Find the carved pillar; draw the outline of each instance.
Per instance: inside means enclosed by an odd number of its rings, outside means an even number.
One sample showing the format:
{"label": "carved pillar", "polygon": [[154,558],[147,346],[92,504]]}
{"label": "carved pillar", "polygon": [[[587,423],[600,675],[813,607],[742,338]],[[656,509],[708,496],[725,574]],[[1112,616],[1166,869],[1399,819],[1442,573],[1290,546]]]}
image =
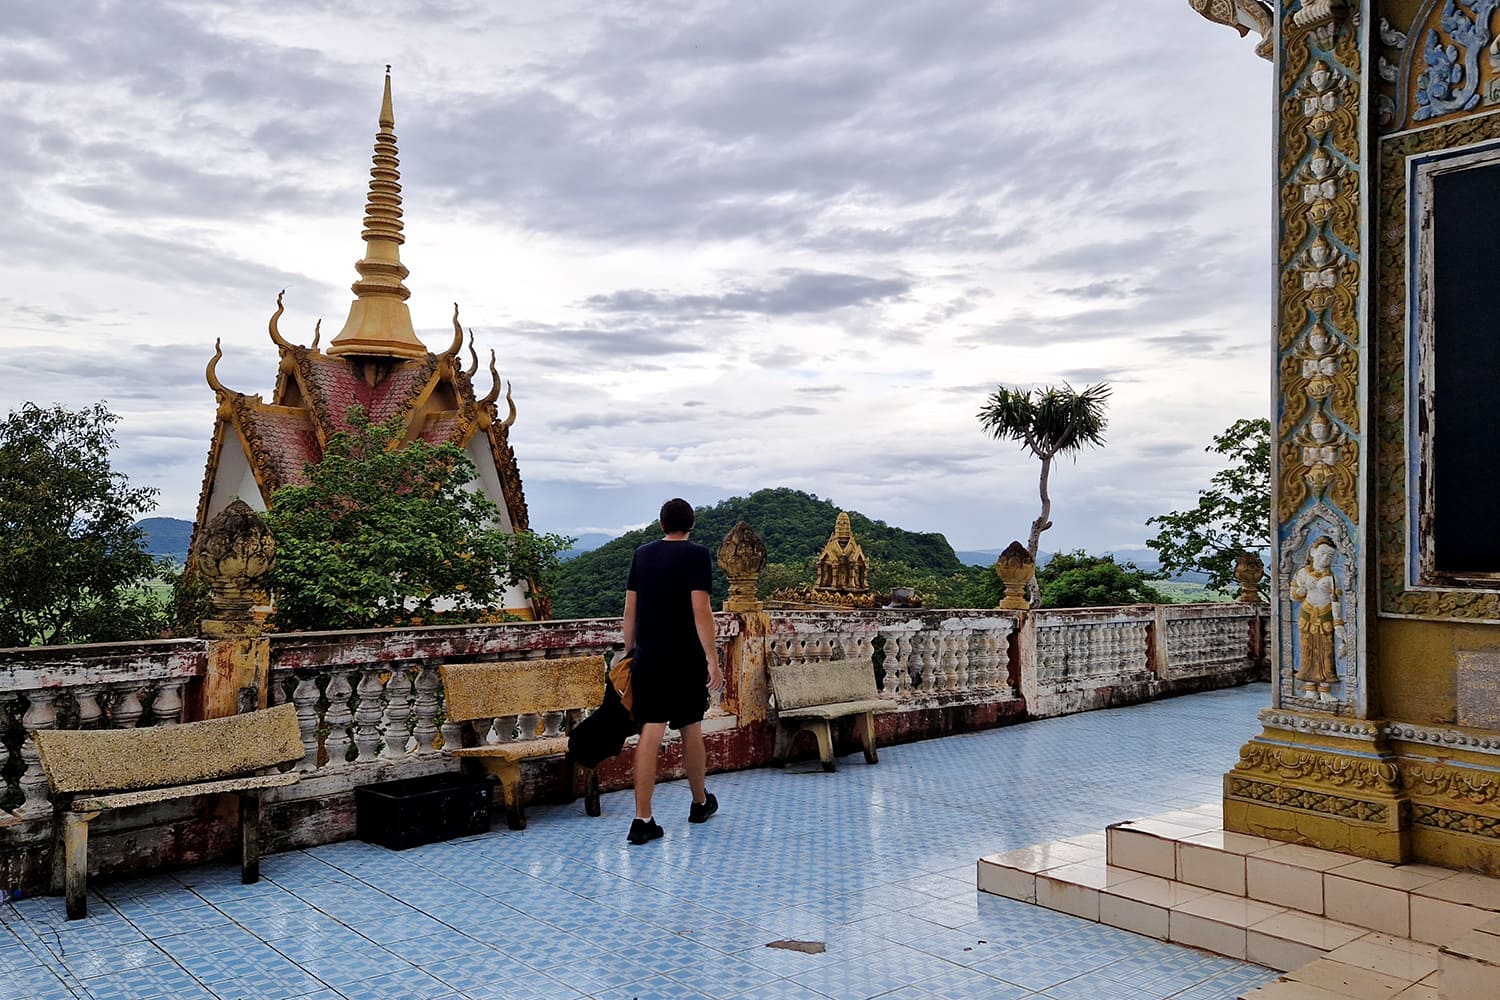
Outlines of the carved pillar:
{"label": "carved pillar", "polygon": [[998,558],[994,568],[1005,589],[1005,594],[998,607],[1002,609],[1026,611],[1031,607],[1025,595],[1025,588],[1036,568],[1025,546],[1018,541],[1013,541]]}
{"label": "carved pillar", "polygon": [[275,541],[259,516],[245,502],[236,499],[208,523],[195,562],[196,570],[210,588],[213,613],[201,623],[201,634],[209,640],[207,673],[193,700],[192,717],[202,719],[226,717],[244,708],[266,708],[269,670],[269,643],[261,637],[262,626],[251,610],[262,592],[262,582],[274,564]]}
{"label": "carved pillar", "polygon": [[[1372,44],[1378,21],[1371,5],[1350,5],[1338,0],[1282,0],[1276,20],[1278,225],[1272,465],[1273,488],[1271,594],[1273,661],[1272,707],[1259,716],[1265,730],[1241,750],[1241,759],[1224,779],[1225,828],[1395,862],[1411,860],[1408,812],[1390,741],[1376,719],[1369,678],[1372,607],[1369,498],[1361,492],[1371,480],[1370,428],[1378,419],[1370,404],[1370,291],[1389,279],[1376,271],[1372,234],[1404,242],[1405,205],[1391,218],[1378,218],[1371,189],[1371,141],[1376,125]],[[1248,592],[1249,567],[1236,577]]]}
{"label": "carved pillar", "polygon": [[762,606],[757,598],[756,589],[759,575],[767,561],[767,550],[762,539],[746,521],[741,520],[724,538],[718,550],[718,563],[729,581],[729,595],[723,606],[724,612],[758,612]]}

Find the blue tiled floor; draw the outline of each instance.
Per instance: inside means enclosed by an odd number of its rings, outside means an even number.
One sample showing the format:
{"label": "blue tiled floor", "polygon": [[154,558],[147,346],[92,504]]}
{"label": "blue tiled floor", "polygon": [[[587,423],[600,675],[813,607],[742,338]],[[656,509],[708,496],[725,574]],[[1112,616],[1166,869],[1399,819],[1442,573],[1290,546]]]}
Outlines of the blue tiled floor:
{"label": "blue tiled floor", "polygon": [[[34,899],[0,907],[0,998],[231,998],[323,1000],[489,1000],[723,998],[766,1000],[1022,998],[1069,1000],[1232,998],[1275,973],[975,891],[975,861],[981,855],[1102,829],[1107,823],[1216,800],[1224,773],[1270,697],[1267,685],[1254,686],[883,749],[879,766],[846,757],[835,775],[810,767],[711,776],[722,810],[705,826],[687,825],[689,794],[683,782],[660,786],[655,807],[667,837],[637,848],[624,842],[633,807],[628,791],[605,796],[603,819],[585,818],[581,805],[532,807],[530,826],[397,853],[355,842],[266,857],[260,884],[241,886],[236,865],[215,865],[129,882],[99,883],[87,922],[67,923],[59,899]],[[823,942],[823,955],[767,947],[782,938]]]}

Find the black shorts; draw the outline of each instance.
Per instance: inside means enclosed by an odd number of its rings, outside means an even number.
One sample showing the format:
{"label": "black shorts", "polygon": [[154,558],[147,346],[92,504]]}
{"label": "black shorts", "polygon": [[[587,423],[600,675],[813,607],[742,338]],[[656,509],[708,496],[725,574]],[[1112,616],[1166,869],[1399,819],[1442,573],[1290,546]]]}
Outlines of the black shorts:
{"label": "black shorts", "polygon": [[673,669],[662,669],[663,665],[657,664],[654,668],[646,665],[632,671],[632,718],[638,724],[664,723],[677,730],[702,721],[709,705],[707,665]]}

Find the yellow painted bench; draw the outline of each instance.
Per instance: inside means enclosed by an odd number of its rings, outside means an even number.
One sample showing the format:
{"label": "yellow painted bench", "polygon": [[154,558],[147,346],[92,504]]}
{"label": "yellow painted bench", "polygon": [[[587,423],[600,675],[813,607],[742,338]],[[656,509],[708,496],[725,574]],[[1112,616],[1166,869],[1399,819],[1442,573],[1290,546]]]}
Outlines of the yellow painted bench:
{"label": "yellow painted bench", "polygon": [[[480,767],[500,780],[509,829],[520,830],[526,826],[519,767],[523,761],[567,755],[569,733],[583,710],[599,706],[607,672],[603,655],[551,659],[442,665],[446,719],[461,724],[462,745],[445,750],[470,767]],[[582,785],[587,815],[600,816],[599,791],[596,771],[574,763],[570,777],[574,796]]]}
{"label": "yellow painted bench", "polygon": [[872,662],[868,659],[843,659],[829,661],[774,665],[768,667],[777,720],[776,742],[772,762],[785,767],[795,737],[802,731],[811,731],[815,735],[824,771],[835,772],[831,726],[834,720],[854,716],[861,737],[866,761],[872,765],[878,762],[874,721],[875,714],[898,710],[893,699],[881,697],[876,687]]}
{"label": "yellow painted bench", "polygon": [[267,710],[185,724],[125,729],[87,730],[36,730],[31,733],[50,787],[58,842],[53,851],[53,892],[64,887],[68,920],[86,917],[88,823],[104,811],[146,805],[193,796],[232,793],[238,794],[242,882],[258,882],[260,795],[264,789],[295,784],[300,775],[276,769],[302,761],[305,754],[294,705],[288,704]]}

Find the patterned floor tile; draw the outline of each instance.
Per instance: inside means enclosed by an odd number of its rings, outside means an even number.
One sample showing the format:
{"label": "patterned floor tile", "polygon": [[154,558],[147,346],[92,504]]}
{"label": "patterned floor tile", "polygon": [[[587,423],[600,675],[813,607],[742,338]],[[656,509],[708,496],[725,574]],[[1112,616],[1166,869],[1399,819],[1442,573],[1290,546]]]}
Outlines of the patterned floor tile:
{"label": "patterned floor tile", "polygon": [[[32,898],[0,912],[0,999],[276,996],[326,1000],[380,996],[381,1000],[570,1000],[623,997],[741,997],[747,1000],[834,1000],[881,996],[894,1000],[1043,996],[1058,1000],[1212,1000],[1275,978],[1271,972],[974,891],[974,861],[983,854],[1103,829],[1107,823],[1218,798],[1222,771],[1269,698],[1266,686],[1252,686],[888,748],[875,768],[849,757],[839,771],[762,769],[713,776],[713,787],[724,806],[712,825],[686,826],[687,790],[681,781],[659,787],[656,806],[669,835],[643,851],[623,843],[630,792],[605,795],[606,822],[583,817],[580,804],[535,804],[527,831],[504,830],[400,853],[354,841],[266,857],[261,882],[244,887],[237,864],[214,864],[153,878],[102,884],[91,897],[89,921],[67,922],[61,899]],[[764,947],[778,938],[822,943],[822,955]],[[1144,751],[1127,759],[1097,749],[1128,742]],[[1067,796],[1036,775],[1066,776]]]}

